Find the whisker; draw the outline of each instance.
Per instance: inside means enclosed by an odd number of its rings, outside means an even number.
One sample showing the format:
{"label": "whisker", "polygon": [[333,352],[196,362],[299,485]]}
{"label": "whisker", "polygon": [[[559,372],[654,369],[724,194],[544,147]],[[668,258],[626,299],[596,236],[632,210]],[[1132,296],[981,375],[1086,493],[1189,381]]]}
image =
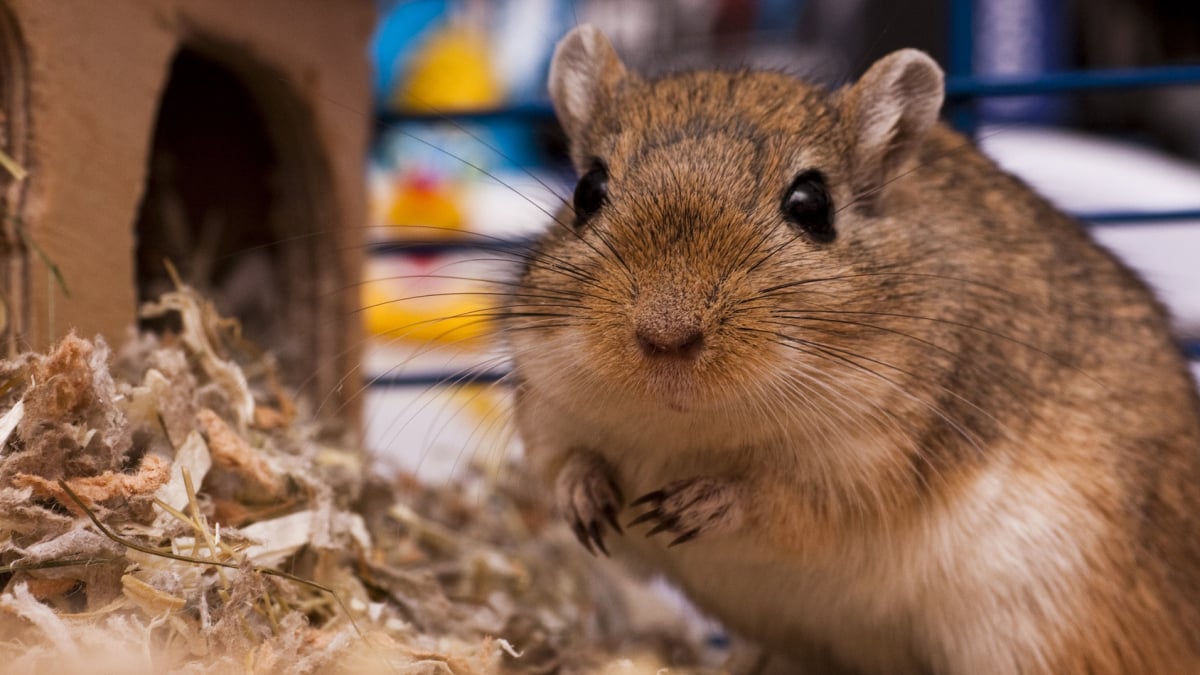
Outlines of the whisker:
{"label": "whisker", "polygon": [[[562,203],[562,206],[574,213],[573,207],[563,194],[561,195],[532,171],[514,161],[512,157],[480,135],[472,131],[468,126],[463,124],[454,116],[425,100],[415,97],[420,105],[437,115],[439,120],[448,123],[483,146],[519,169],[528,177],[536,182],[549,193]],[[410,91],[409,96],[416,96]]]}
{"label": "whisker", "polygon": [[862,273],[843,274],[825,277],[808,278],[767,287],[758,290],[762,294],[769,294],[782,290],[795,288],[812,284],[859,278],[882,277],[910,277],[920,279],[937,279],[986,289],[997,293],[1008,299],[1019,299],[1017,295],[1006,289],[973,279],[938,274],[905,272],[864,272]]}
{"label": "whisker", "polygon": [[878,371],[855,360],[860,359],[888,369],[894,370],[915,380],[932,384],[951,396],[970,406],[996,423],[1007,429],[1002,423],[977,405],[958,394],[928,379],[884,361],[829,345],[768,331],[744,328],[739,329],[774,336],[777,344],[815,355],[822,356],[828,360],[838,362],[875,377],[886,383],[903,396],[921,405],[950,425],[981,454],[984,452],[978,440],[940,408],[916,396],[898,382]]}
{"label": "whisker", "polygon": [[555,214],[545,208],[489,171],[431,142],[403,129],[396,129],[395,132],[410,138],[422,144],[446,155],[479,172],[515,194],[536,208],[590,249],[599,257],[604,258],[603,254],[588,242],[586,238],[572,225],[564,222]]}
{"label": "whisker", "polygon": [[1107,385],[1097,379],[1089,373],[1069,363],[1049,352],[1035,345],[1006,334],[985,327],[956,320],[893,312],[882,312],[859,310],[796,310],[782,311],[777,315],[803,318],[809,314],[832,314],[874,316],[897,318],[937,323],[943,324],[984,334],[1024,348],[1044,357],[1053,363],[1068,369],[1087,378],[1097,385],[1108,389]]}

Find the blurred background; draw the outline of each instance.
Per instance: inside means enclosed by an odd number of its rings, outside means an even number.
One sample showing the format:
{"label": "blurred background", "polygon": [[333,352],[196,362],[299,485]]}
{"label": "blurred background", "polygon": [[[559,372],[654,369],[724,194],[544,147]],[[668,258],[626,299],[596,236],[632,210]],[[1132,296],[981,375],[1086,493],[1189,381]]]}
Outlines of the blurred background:
{"label": "blurred background", "polygon": [[576,23],[595,23],[610,37],[628,65],[645,74],[692,67],[751,66],[783,70],[835,87],[858,76],[874,60],[897,47],[918,47],[932,54],[949,74],[946,120],[977,139],[983,149],[1064,208],[1089,222],[1097,237],[1142,273],[1170,306],[1185,350],[1200,331],[1200,5],[1192,0],[729,0],[415,0],[383,3],[371,46],[376,116],[369,172],[371,215],[363,314],[368,328],[366,415],[368,443],[386,463],[437,478],[506,458],[505,387],[490,386],[504,373],[503,354],[488,338],[486,316],[496,297],[486,280],[502,278],[512,253],[549,222],[549,215],[573,189],[574,176],[564,161],[564,143],[546,100],[544,79],[555,42]]}

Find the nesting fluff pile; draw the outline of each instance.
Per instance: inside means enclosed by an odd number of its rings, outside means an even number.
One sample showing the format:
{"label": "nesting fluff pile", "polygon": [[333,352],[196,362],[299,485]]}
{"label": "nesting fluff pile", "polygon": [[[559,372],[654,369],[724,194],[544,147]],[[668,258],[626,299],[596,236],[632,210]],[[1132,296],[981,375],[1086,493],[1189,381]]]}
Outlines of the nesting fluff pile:
{"label": "nesting fluff pile", "polygon": [[643,611],[644,588],[585,553],[535,496],[517,467],[481,485],[425,486],[410,477],[373,477],[361,451],[332,442],[280,385],[271,358],[240,343],[236,324],[223,319],[198,295],[184,287],[143,308],[142,317],[177,327],[161,335],[141,334],[114,355],[103,341],[67,336],[47,354],[25,354],[0,365],[0,672],[247,673],[611,673],[697,672],[703,649],[687,625]]}

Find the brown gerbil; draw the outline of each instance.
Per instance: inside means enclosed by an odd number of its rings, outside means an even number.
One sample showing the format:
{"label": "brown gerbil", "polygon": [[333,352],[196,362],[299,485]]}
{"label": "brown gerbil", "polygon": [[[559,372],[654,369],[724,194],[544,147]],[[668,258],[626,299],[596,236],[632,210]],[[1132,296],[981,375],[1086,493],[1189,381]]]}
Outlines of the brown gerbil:
{"label": "brown gerbil", "polygon": [[540,242],[507,309],[518,387],[517,418],[529,460],[548,482],[582,542],[665,574],[731,631],[814,670],[872,673],[1200,673],[1200,403],[1163,311],[1146,287],[1081,228],[938,122],[943,75],[931,58],[908,49],[879,60],[857,83],[831,93],[771,72],[692,72],[648,80],[627,71],[604,36],[584,25],[561,41],[552,66],[550,90],[581,178],[571,208]]}

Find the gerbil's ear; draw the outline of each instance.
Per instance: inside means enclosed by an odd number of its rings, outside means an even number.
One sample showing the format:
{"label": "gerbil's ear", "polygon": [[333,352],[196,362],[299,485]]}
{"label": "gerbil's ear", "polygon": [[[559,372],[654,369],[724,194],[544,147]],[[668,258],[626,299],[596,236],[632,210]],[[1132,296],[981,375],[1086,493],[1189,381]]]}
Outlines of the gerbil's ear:
{"label": "gerbil's ear", "polygon": [[880,59],[845,94],[846,111],[853,126],[856,167],[855,173],[872,183],[871,188],[877,187],[893,177],[908,158],[912,156],[936,121],[944,98],[944,79],[942,70],[930,56],[916,49],[902,49]]}
{"label": "gerbil's ear", "polygon": [[558,43],[550,66],[548,88],[557,116],[573,145],[581,143],[586,129],[592,120],[598,101],[612,93],[626,76],[626,70],[609,41],[598,29],[590,25],[582,25],[575,28]]}

